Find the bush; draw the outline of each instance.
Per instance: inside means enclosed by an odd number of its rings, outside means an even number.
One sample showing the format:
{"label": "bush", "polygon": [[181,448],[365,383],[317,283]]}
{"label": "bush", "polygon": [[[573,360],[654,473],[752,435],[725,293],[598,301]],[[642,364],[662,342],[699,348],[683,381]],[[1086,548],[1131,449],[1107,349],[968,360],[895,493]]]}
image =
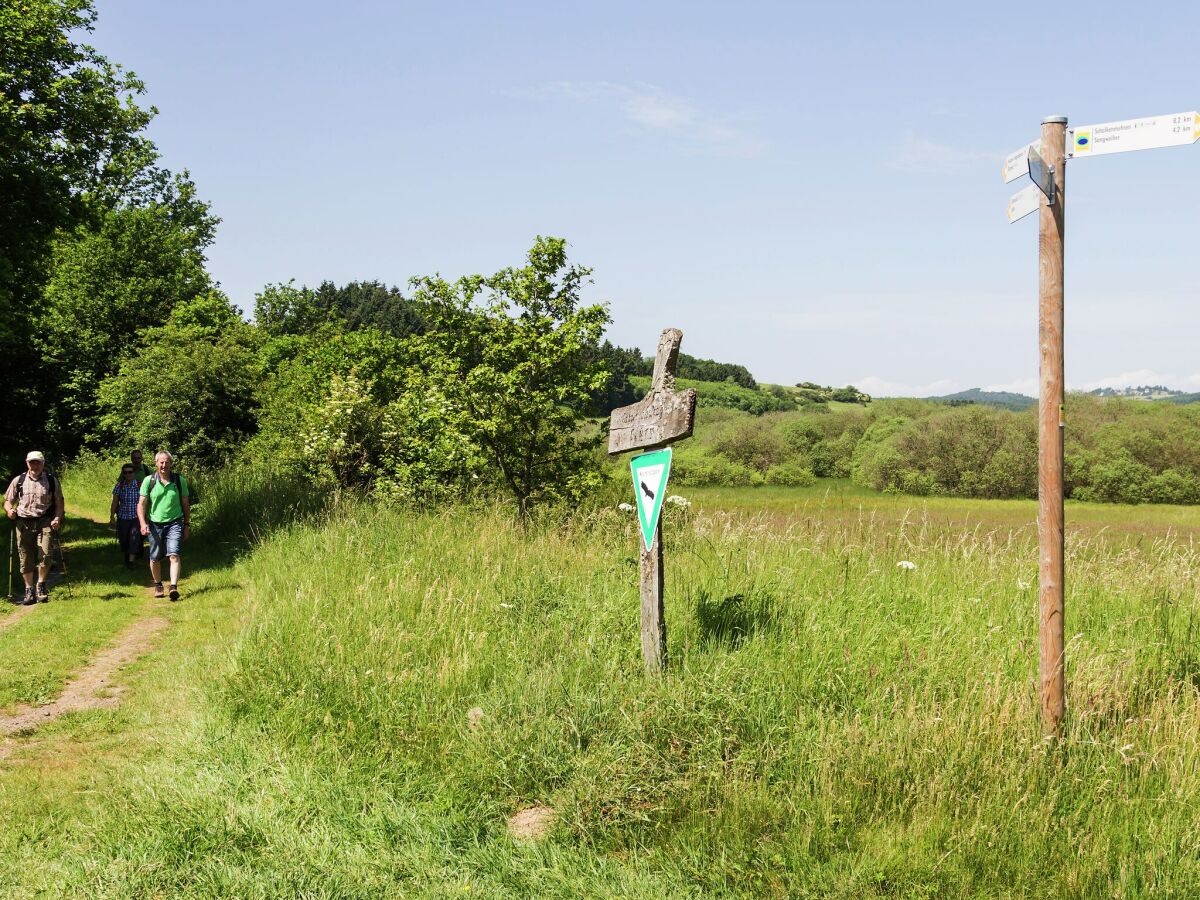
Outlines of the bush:
{"label": "bush", "polygon": [[698,453],[681,454],[673,463],[672,478],[677,484],[691,486],[743,487],[760,485],[766,482],[762,473],[718,455],[711,455],[702,451]]}
{"label": "bush", "polygon": [[729,424],[714,441],[714,449],[735,463],[765,474],[768,469],[781,463],[788,457],[789,452],[783,437],[768,423],[757,418]]}
{"label": "bush", "polygon": [[795,459],[771,466],[765,473],[765,480],[767,484],[780,486],[799,487],[811,486],[816,483],[816,477],[811,469],[800,459]]}

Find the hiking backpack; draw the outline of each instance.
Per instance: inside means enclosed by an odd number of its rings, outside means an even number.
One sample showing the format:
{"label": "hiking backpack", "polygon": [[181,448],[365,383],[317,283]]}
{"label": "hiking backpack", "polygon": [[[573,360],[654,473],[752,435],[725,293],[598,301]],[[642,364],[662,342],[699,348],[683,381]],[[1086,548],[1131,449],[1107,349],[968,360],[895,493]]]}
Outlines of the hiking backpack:
{"label": "hiking backpack", "polygon": [[[48,469],[43,471],[47,479],[52,502],[52,511],[57,508],[58,487],[55,478]],[[20,474],[17,478],[17,488],[14,503],[14,508],[19,506],[22,498],[24,484],[28,474],[28,470]]]}

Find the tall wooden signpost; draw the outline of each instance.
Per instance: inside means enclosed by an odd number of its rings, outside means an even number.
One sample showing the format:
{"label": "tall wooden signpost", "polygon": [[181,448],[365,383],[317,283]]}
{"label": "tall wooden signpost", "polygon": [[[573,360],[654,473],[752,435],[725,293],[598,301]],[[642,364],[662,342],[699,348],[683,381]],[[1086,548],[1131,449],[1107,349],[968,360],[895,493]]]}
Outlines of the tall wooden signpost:
{"label": "tall wooden signpost", "polygon": [[1027,175],[1033,183],[1009,199],[1008,218],[1011,223],[1035,211],[1039,211],[1039,344],[1040,348],[1039,455],[1039,671],[1041,716],[1046,734],[1058,734],[1065,711],[1064,606],[1064,430],[1064,304],[1065,164],[1067,159],[1195,143],[1200,137],[1200,117],[1195,111],[1067,129],[1066,117],[1049,117],[1043,120],[1040,139],[1008,155],[1001,170],[1006,183]]}
{"label": "tall wooden signpost", "polygon": [[667,328],[660,335],[650,392],[640,402],[614,410],[611,415],[608,453],[612,455],[631,450],[659,450],[634,457],[632,468],[641,536],[640,575],[642,653],[647,672],[660,673],[666,667],[666,627],[663,597],[663,562],[661,512],[670,463],[670,449],[661,450],[673,441],[690,437],[693,433],[696,401],[695,389],[675,391],[675,374],[682,333],[679,329]]}

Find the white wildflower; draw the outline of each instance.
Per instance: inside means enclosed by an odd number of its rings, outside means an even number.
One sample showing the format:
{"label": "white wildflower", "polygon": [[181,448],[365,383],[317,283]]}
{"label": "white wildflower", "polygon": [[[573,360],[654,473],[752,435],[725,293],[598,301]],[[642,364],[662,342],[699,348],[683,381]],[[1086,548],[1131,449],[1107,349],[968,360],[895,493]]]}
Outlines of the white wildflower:
{"label": "white wildflower", "polygon": [[691,502],[679,495],[671,495],[666,498],[666,502],[685,509],[691,506]]}
{"label": "white wildflower", "polygon": [[897,563],[897,567],[909,571],[914,570],[917,568],[916,564],[910,561],[906,560],[902,560]]}
{"label": "white wildflower", "polygon": [[618,510],[625,512],[630,512],[634,510],[634,506],[628,503],[623,502],[617,505]]}

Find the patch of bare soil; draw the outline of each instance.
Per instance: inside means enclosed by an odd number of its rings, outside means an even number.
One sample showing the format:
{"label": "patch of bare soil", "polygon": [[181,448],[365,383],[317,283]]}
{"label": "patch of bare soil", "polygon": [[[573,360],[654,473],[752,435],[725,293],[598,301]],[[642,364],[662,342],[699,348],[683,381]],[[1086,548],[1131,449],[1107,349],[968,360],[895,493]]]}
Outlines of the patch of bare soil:
{"label": "patch of bare soil", "polygon": [[543,838],[549,831],[554,819],[555,811],[550,807],[538,804],[534,806],[521,810],[508,819],[507,824],[509,833],[515,840],[537,840]]}
{"label": "patch of bare soil", "polygon": [[[90,709],[111,708],[118,704],[124,687],[112,682],[119,670],[135,661],[151,649],[157,637],[169,624],[167,620],[159,617],[151,617],[136,621],[126,628],[112,645],[99,653],[90,664],[65,686],[62,694],[50,704],[39,707],[21,707],[14,715],[0,716],[0,737],[34,730],[66,713]],[[5,755],[6,746],[0,743],[0,758]],[[98,695],[103,688],[105,695]]]}
{"label": "patch of bare soil", "polygon": [[33,611],[36,607],[23,605],[17,607],[7,615],[0,619],[0,631],[13,624]]}

